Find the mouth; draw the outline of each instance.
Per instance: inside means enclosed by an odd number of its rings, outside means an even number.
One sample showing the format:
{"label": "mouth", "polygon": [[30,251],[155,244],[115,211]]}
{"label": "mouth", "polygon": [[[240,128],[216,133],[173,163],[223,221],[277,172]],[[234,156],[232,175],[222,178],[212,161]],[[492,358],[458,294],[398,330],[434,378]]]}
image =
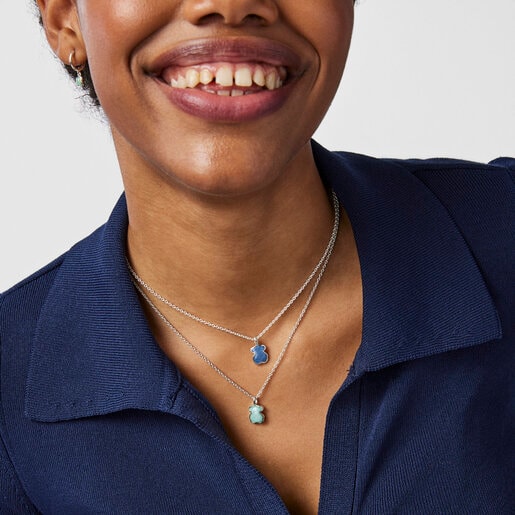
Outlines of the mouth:
{"label": "mouth", "polygon": [[213,121],[237,122],[251,120],[270,113],[280,108],[288,98],[290,90],[305,69],[299,56],[283,44],[259,38],[233,38],[229,39],[211,39],[199,40],[178,46],[158,59],[148,72],[160,85],[169,100],[184,111],[195,116]]}
{"label": "mouth", "polygon": [[171,87],[177,89],[197,89],[204,92],[221,96],[241,96],[258,93],[264,91],[273,91],[284,86],[289,76],[286,66],[276,66],[266,63],[242,63],[220,62],[218,63],[204,63],[200,65],[167,68],[161,76],[162,80]]}

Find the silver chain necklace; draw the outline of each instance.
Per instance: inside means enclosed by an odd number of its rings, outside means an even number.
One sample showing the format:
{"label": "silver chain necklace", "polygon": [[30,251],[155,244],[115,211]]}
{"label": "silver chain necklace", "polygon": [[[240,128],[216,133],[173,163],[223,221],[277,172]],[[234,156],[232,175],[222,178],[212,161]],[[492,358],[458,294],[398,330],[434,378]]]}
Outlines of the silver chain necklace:
{"label": "silver chain necklace", "polygon": [[135,281],[145,290],[161,302],[171,308],[183,315],[197,322],[222,332],[253,342],[251,349],[253,362],[257,365],[261,365],[266,364],[269,360],[269,354],[265,345],[260,344],[260,340],[271,328],[289,309],[304,291],[315,276],[320,271],[333,249],[339,229],[339,202],[335,193],[333,191],[332,195],[334,214],[334,221],[331,236],[322,256],[317,264],[305,281],[284,307],[282,308],[272,320],[260,333],[255,336],[249,336],[206,320],[182,308],[165,298],[143,280],[132,267],[127,258],[127,265],[130,272]]}
{"label": "silver chain necklace", "polygon": [[[333,201],[335,209],[335,220],[332,235],[323,257],[308,280],[290,302],[271,323],[270,327],[276,322],[300,294],[318,271],[318,275],[310,291],[307,299],[298,317],[273,366],[267,375],[261,387],[255,395],[251,393],[231,378],[225,373],[181,333],[165,316],[150,299],[143,289],[144,286],[128,263],[129,270],[133,276],[133,283],[136,289],[151,308],[167,327],[191,350],[227,382],[237,390],[252,400],[252,405],[248,407],[249,419],[252,424],[261,424],[265,422],[264,406],[259,401],[283,359],[290,344],[308,309],[322,279],[334,249],[339,226],[339,203],[333,191]],[[202,321],[205,325],[212,326],[209,322]],[[232,334],[230,330],[223,331]],[[161,300],[156,293],[155,297]],[[152,289],[150,293],[154,294]]]}
{"label": "silver chain necklace", "polygon": [[233,387],[252,400],[252,405],[248,408],[250,422],[254,424],[261,424],[265,422],[264,406],[259,404],[259,400],[267,387],[283,359],[290,344],[308,309],[321,281],[334,248],[334,243],[321,267],[315,282],[303,307],[277,359],[258,392],[254,395],[240,385],[225,373],[181,333],[165,316],[149,298],[140,286],[136,280],[132,280],[135,287],[150,307],[163,322],[183,343]]}

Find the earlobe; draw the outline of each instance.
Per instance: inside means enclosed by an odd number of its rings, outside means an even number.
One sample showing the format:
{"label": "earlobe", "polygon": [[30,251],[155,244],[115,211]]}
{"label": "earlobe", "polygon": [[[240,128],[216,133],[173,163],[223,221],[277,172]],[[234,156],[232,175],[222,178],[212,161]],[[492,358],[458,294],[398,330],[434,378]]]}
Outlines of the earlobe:
{"label": "earlobe", "polygon": [[40,11],[45,32],[48,42],[56,55],[64,64],[68,64],[70,53],[74,51],[74,60],[77,65],[86,62],[87,56],[84,42],[82,36],[76,4],[75,0],[37,0],[38,6]]}

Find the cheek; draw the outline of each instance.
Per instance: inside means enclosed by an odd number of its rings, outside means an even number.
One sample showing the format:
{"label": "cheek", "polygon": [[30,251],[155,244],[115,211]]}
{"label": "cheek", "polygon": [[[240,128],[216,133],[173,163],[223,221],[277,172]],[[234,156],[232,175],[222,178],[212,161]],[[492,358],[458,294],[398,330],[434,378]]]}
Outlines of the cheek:
{"label": "cheek", "polygon": [[313,101],[317,102],[321,111],[326,112],[338,88],[346,62],[350,45],[354,20],[354,4],[352,0],[311,0],[304,2],[298,2],[299,6],[295,11],[295,16],[297,27],[312,47],[318,59],[318,66],[313,84]]}
{"label": "cheek", "polygon": [[131,54],[134,49],[145,36],[149,17],[141,16],[141,0],[77,0],[77,4],[81,30],[86,49],[88,61],[95,89],[103,109],[110,120],[114,113],[118,118],[123,117],[127,110],[123,105],[121,110],[117,107],[121,100],[132,94],[134,79],[130,70]]}
{"label": "cheek", "polygon": [[111,41],[121,46],[129,43],[133,34],[133,39],[137,39],[140,32],[147,29],[155,18],[156,5],[161,2],[146,2],[138,0],[87,0],[77,0],[78,11],[82,29],[86,39],[93,43],[95,38],[101,38],[105,41]]}
{"label": "cheek", "polygon": [[78,0],[77,4],[82,34],[85,42],[88,59],[93,76],[98,81],[115,73],[123,73],[125,67],[128,73],[131,53],[144,38],[155,30],[161,17],[155,4],[162,4],[162,2],[153,2],[138,0]]}
{"label": "cheek", "polygon": [[354,21],[354,0],[305,0],[301,2],[297,0],[289,11],[291,24],[302,34],[306,37],[319,53],[330,51],[334,49],[346,49],[349,43]]}
{"label": "cheek", "polygon": [[343,70],[346,61],[351,39],[354,19],[354,9],[352,0],[331,0],[326,3],[331,4],[324,9],[320,8],[318,14],[313,17],[311,32],[313,36],[313,43],[320,59],[321,65],[321,71],[339,78]]}

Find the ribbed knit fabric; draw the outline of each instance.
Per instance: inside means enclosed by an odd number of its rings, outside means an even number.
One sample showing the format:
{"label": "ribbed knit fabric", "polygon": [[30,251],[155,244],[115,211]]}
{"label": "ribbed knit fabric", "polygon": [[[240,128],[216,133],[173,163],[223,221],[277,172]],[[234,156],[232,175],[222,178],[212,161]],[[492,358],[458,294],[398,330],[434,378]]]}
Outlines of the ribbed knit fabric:
{"label": "ribbed knit fabric", "polygon": [[[514,241],[514,160],[503,158],[490,165],[444,160],[417,161],[380,160],[347,153],[329,153],[313,142],[314,154],[323,180],[336,191],[352,223],[360,256],[364,293],[363,339],[348,377],[332,401],[327,416],[319,511],[323,514],[510,514],[515,512],[514,354],[515,350]],[[234,449],[213,408],[182,376],[156,345],[125,267],[126,207],[123,196],[107,224],[42,270],[0,297],[0,513],[73,514],[77,513],[284,514],[288,510],[270,483]]]}

